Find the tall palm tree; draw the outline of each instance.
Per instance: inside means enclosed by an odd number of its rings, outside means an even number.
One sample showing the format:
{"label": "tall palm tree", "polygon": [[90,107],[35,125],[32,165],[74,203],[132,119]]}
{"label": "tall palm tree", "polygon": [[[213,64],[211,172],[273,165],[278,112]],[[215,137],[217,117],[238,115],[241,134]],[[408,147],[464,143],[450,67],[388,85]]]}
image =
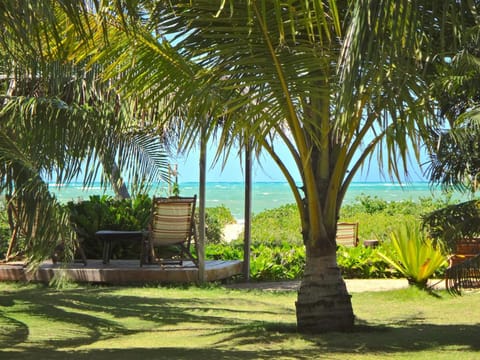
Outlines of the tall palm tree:
{"label": "tall palm tree", "polygon": [[[61,3],[73,24],[82,25],[84,18],[96,18],[101,30],[114,23],[116,28],[124,29],[129,38],[115,39],[94,54],[97,60],[106,59],[111,65],[105,75],[113,80],[119,70],[125,74],[117,84],[126,94],[133,94],[147,104],[164,103],[164,112],[167,118],[181,109],[184,117],[182,138],[186,147],[201,133],[208,137],[220,122],[225,130],[220,137],[220,147],[228,152],[231,147],[231,135],[247,133],[257,152],[267,152],[278,165],[290,185],[299,209],[306,252],[306,267],[296,303],[298,328],[301,333],[351,329],[354,317],[350,298],[336,263],[335,233],[339,210],[348,187],[358,170],[376,157],[379,167],[386,161],[388,173],[397,178],[407,171],[410,147],[414,158],[418,157],[421,137],[432,118],[424,78],[434,54],[429,52],[434,44],[439,49],[445,42],[442,33],[461,20],[470,8],[460,1],[443,2],[395,0],[367,1],[302,0],[285,2],[274,0],[186,0],[101,2],[100,3],[102,7],[84,16],[86,8],[70,8]],[[295,183],[292,173],[276,150],[275,141],[284,141],[301,176],[301,184]],[[96,33],[93,27],[80,26],[84,34]],[[109,32],[101,31],[97,38],[109,39]],[[453,13],[463,13],[452,21],[448,16]]]}
{"label": "tall palm tree", "polygon": [[[199,131],[205,113],[221,118],[225,133],[220,142],[222,148],[230,149],[229,134],[242,133],[246,128],[258,151],[267,152],[279,166],[291,187],[300,212],[303,236],[306,249],[306,266],[296,304],[298,329],[303,332],[315,332],[350,329],[353,325],[354,317],[349,295],[336,262],[336,225],[341,204],[350,183],[363,164],[379,149],[379,165],[386,158],[392,175],[399,177],[408,164],[407,147],[411,146],[416,157],[419,150],[420,132],[425,128],[430,108],[424,101],[423,79],[418,75],[418,64],[425,61],[420,56],[421,15],[413,2],[403,1],[368,2],[300,1],[283,4],[278,1],[196,1],[158,1],[149,18],[152,26],[163,38],[157,39],[149,32],[135,31],[136,47],[133,57],[136,64],[128,83],[121,83],[132,92],[145,85],[146,79],[155,79],[146,86],[155,94],[148,101],[158,101],[166,94],[174,94],[169,103],[171,110],[184,105],[188,110],[188,130]],[[276,151],[275,142],[281,140],[287,146],[301,176],[301,184],[295,183],[291,170]],[[128,59],[118,57],[118,67],[125,68]]]}

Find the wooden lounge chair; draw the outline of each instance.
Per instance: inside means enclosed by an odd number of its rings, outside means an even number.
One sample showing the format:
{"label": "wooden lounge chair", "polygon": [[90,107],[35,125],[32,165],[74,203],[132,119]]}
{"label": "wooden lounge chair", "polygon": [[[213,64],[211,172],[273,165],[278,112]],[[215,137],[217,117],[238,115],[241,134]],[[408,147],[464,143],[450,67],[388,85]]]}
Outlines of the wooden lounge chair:
{"label": "wooden lounge chair", "polygon": [[358,223],[354,223],[339,222],[337,225],[336,241],[337,245],[342,245],[348,247],[356,247],[359,241],[358,238]]}
{"label": "wooden lounge chair", "polygon": [[[196,195],[192,197],[175,197],[169,198],[153,197],[152,208],[149,227],[144,236],[144,246],[141,247],[142,251],[140,263],[141,266],[146,263],[158,263],[163,265],[172,264],[178,264],[182,265],[184,260],[191,260],[198,267],[197,259],[192,254],[190,250],[193,241],[196,248],[197,242],[197,234],[195,220]],[[158,257],[155,249],[162,247],[172,247],[178,247],[181,253],[175,258],[167,259]],[[148,254],[144,254],[143,251],[148,251]]]}

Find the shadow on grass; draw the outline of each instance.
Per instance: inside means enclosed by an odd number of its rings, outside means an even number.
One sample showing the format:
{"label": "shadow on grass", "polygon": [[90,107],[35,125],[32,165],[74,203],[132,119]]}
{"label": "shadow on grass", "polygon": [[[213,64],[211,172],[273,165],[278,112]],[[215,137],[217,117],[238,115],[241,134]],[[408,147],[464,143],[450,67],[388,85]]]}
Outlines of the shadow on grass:
{"label": "shadow on grass", "polygon": [[[349,354],[382,354],[386,355],[403,354],[411,354],[421,351],[435,351],[448,346],[474,351],[480,350],[480,346],[478,342],[479,333],[478,326],[451,326],[419,325],[404,327],[385,327],[357,326],[353,332],[346,334],[335,333],[313,336],[304,336],[296,334],[294,326],[290,327],[279,326],[272,324],[263,327],[250,327],[243,332],[239,331],[227,341],[228,347],[224,348],[216,346],[209,348],[196,348],[166,347],[147,349],[143,348],[109,349],[104,350],[98,349],[82,351],[60,351],[38,347],[18,348],[14,351],[0,351],[0,358],[15,360],[28,359],[67,359],[71,360],[112,359],[120,360],[135,359],[215,359],[222,360],[235,359],[284,358],[307,359],[317,358],[319,354],[341,354],[347,358]],[[274,343],[285,343],[293,337],[298,337],[311,342],[310,346],[302,348],[275,348]],[[263,344],[259,350],[241,350],[240,344],[268,343],[271,348],[266,350]]]}
{"label": "shadow on grass", "polygon": [[[330,333],[319,335],[306,335],[298,334],[294,323],[280,321],[284,308],[266,310],[262,297],[245,299],[234,299],[223,296],[220,301],[213,297],[187,297],[188,291],[169,298],[128,295],[122,295],[117,292],[118,288],[85,288],[60,291],[39,287],[24,287],[10,293],[0,294],[0,359],[114,359],[118,360],[135,358],[142,359],[172,358],[177,359],[247,359],[287,357],[301,359],[315,358],[319,353],[326,354],[382,353],[391,354],[424,351],[434,351],[440,348],[457,348],[480,352],[480,326],[452,324],[448,325],[430,324],[423,319],[407,319],[400,323],[386,325],[375,325],[359,319],[352,333]],[[185,347],[180,343],[151,349],[141,347],[109,350],[93,349],[78,351],[60,351],[56,349],[85,346],[127,335],[151,336],[151,332],[175,331],[185,332]],[[71,331],[70,335],[58,330],[50,335],[47,328],[43,337],[31,340],[31,324],[39,321],[47,327],[51,324],[60,324]],[[214,340],[206,346],[195,345],[195,337],[211,336]],[[272,319],[278,314],[278,322],[262,320],[265,313]],[[140,321],[139,325],[131,326],[130,320]],[[296,346],[288,346],[292,341],[298,341]]]}
{"label": "shadow on grass", "polygon": [[[152,332],[175,331],[175,326],[182,324],[182,331],[203,331],[207,324],[211,334],[235,331],[236,327],[248,324],[254,319],[267,315],[275,316],[283,310],[271,311],[267,309],[260,299],[254,301],[224,297],[219,305],[214,298],[206,298],[188,297],[189,293],[183,289],[179,296],[167,298],[116,294],[118,288],[98,287],[65,290],[59,291],[46,287],[39,286],[33,287],[20,287],[11,293],[0,295],[0,349],[10,348],[16,346],[28,348],[32,346],[30,337],[32,332],[28,325],[34,322],[43,321],[47,327],[53,324],[58,324],[74,334],[70,337],[61,332],[51,332],[46,328],[42,338],[48,338],[48,340],[36,340],[34,346],[45,349],[68,348],[89,345],[102,340],[113,339],[117,337]],[[135,319],[146,327],[127,325],[122,319]],[[18,312],[26,315],[21,315],[19,321],[15,316]],[[183,327],[188,323],[188,329]]]}
{"label": "shadow on grass", "polygon": [[455,325],[419,324],[408,324],[391,326],[377,325],[370,325],[361,321],[350,332],[342,333],[335,332],[316,335],[310,335],[298,334],[294,324],[290,325],[267,323],[247,326],[243,328],[239,327],[232,336],[223,340],[224,344],[234,344],[238,346],[250,344],[255,342],[264,343],[271,343],[276,340],[281,343],[289,338],[297,336],[317,346],[317,351],[333,353],[356,353],[360,350],[365,353],[371,352],[394,353],[425,351],[434,351],[442,347],[460,348],[472,351],[480,351],[480,325]]}
{"label": "shadow on grass", "polygon": [[40,359],[57,360],[92,360],[111,359],[120,360],[143,359],[141,360],[160,359],[186,359],[191,360],[199,359],[204,360],[208,359],[223,360],[244,359],[248,360],[269,358],[276,359],[282,358],[307,359],[312,359],[318,357],[318,352],[314,349],[308,350],[304,350],[300,353],[296,350],[243,351],[239,350],[208,349],[200,348],[188,348],[188,349],[164,347],[165,348],[143,349],[107,350],[96,350],[85,352],[71,352],[49,351],[40,349],[20,353],[16,352],[2,352],[0,349],[0,358],[15,360]]}
{"label": "shadow on grass", "polygon": [[441,325],[424,323],[426,324],[415,324],[399,326],[379,326],[357,325],[351,333],[343,334],[325,334],[320,337],[313,336],[308,338],[313,342],[320,346],[325,346],[330,352],[351,353],[356,353],[360,350],[365,353],[411,353],[421,351],[435,351],[441,348],[450,348],[450,350],[459,348],[471,351],[476,351],[480,350],[480,343],[477,341],[480,336],[480,327],[477,325]]}

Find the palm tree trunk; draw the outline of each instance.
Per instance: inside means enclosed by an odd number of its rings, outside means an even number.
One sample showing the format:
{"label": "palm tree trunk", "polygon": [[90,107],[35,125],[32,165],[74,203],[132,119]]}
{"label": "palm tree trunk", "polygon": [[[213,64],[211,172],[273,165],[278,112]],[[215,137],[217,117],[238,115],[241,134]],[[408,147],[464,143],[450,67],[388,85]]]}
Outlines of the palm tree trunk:
{"label": "palm tree trunk", "polygon": [[307,245],[307,251],[305,273],[300,286],[296,303],[297,325],[298,331],[302,333],[320,333],[330,331],[345,331],[351,329],[354,323],[354,316],[351,301],[351,297],[348,293],[346,286],[336,262],[336,254],[322,255],[318,255],[318,252],[314,251]]}
{"label": "palm tree trunk", "polygon": [[121,199],[121,200],[130,198],[130,195],[127,187],[121,178],[119,169],[115,162],[113,162],[111,167],[111,171],[109,173],[109,177],[112,188],[115,194],[117,199]]}
{"label": "palm tree trunk", "polygon": [[13,203],[11,201],[11,197],[10,193],[5,195],[6,202],[8,205],[7,210],[8,222],[11,233],[11,236],[9,242],[8,248],[5,256],[5,260],[8,261],[12,256],[13,251],[15,247],[19,228],[18,223],[16,220],[17,216]]}
{"label": "palm tree trunk", "polygon": [[104,169],[108,175],[112,188],[115,194],[116,198],[121,200],[130,198],[130,195],[128,189],[123,181],[121,177],[120,171],[114,159],[109,155],[105,153],[100,153],[99,156],[101,162]]}

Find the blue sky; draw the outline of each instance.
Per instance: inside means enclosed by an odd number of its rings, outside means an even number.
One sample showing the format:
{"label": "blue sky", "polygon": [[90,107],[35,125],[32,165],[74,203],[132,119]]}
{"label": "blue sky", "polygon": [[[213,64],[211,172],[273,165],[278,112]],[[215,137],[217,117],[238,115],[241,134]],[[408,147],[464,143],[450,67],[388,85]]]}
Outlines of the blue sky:
{"label": "blue sky", "polygon": [[[223,171],[220,163],[211,169],[215,149],[210,146],[207,150],[207,182],[240,182],[244,180],[243,160],[238,159],[233,156],[230,157]],[[277,165],[269,158],[263,157],[260,162],[254,160],[253,173],[253,182],[259,182],[286,181],[283,175],[279,170]],[[177,159],[179,175],[178,182],[197,182],[199,179],[199,151],[193,151],[186,157]],[[391,182],[390,178],[382,176],[374,160],[368,172],[365,169],[360,173],[356,175],[355,182]],[[410,181],[427,181],[419,167],[413,164],[409,171],[410,177]],[[293,165],[293,161],[287,161],[290,157],[288,153],[284,147],[276,147],[281,157],[291,169],[296,169]],[[298,172],[296,172],[295,180],[299,179]]]}

